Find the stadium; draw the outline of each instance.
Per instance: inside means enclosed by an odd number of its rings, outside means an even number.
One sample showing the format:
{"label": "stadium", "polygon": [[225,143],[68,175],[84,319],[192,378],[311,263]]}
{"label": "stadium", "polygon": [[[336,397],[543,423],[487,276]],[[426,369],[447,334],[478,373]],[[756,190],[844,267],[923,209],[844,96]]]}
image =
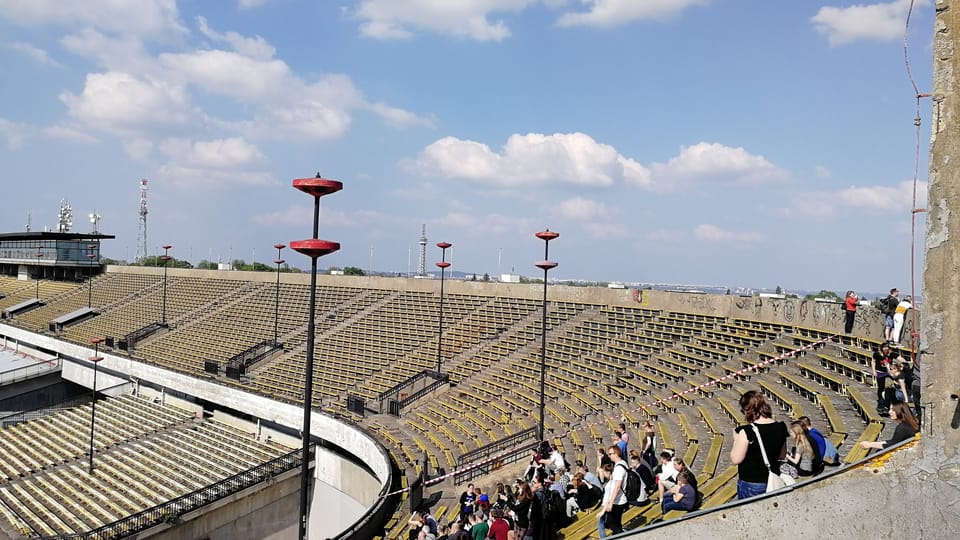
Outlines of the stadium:
{"label": "stadium", "polygon": [[[954,155],[960,151],[960,133],[955,129],[958,13],[946,0],[937,1],[933,93],[915,96],[934,102],[928,207],[911,209],[927,218],[920,306],[907,320],[900,354],[923,370],[919,436],[874,453],[860,444],[888,441],[897,423],[877,412],[872,356],[883,340],[882,314],[867,302],[859,307],[851,332],[844,330],[844,305],[828,299],[559,285],[545,279],[554,262],[541,260],[542,283],[519,283],[316,274],[204,270],[171,267],[165,254],[152,266],[103,265],[101,253],[109,233],[31,232],[0,233],[0,538],[383,539],[409,538],[409,518],[423,507],[443,523],[459,514],[459,495],[470,482],[488,492],[521,476],[541,439],[555,445],[569,462],[593,463],[623,423],[634,449],[651,421],[661,448],[671,449],[687,463],[704,497],[700,510],[663,512],[658,504],[631,508],[624,514],[625,538],[667,534],[695,538],[826,536],[853,540],[893,535],[923,538],[960,538],[956,506],[960,498],[960,375],[955,354],[960,347],[957,217],[960,186]],[[738,399],[749,389],[764,395],[778,421],[807,416],[841,452],[841,465],[790,486],[743,501],[737,500],[738,469],[731,458],[735,427],[745,423]],[[582,512],[557,534],[566,540],[598,538],[596,513]],[[834,264],[803,246],[796,249],[804,264]],[[315,257],[332,248],[317,241],[316,220],[313,241],[299,246]]]}
{"label": "stadium", "polygon": [[[732,429],[743,422],[736,400],[746,388],[762,390],[781,419],[807,415],[840,449],[847,466],[793,490],[815,489],[873,465],[858,442],[889,439],[895,423],[876,415],[869,362],[882,334],[879,312],[863,306],[853,334],[843,334],[841,303],[793,298],[448,280],[442,298],[437,280],[318,275],[316,293],[316,345],[311,430],[314,436],[310,538],[404,538],[410,511],[426,499],[439,519],[457,514],[456,497],[468,481],[485,487],[518,477],[538,437],[540,362],[544,360],[544,438],[558,445],[568,460],[589,462],[623,421],[636,438],[643,421],[654,420],[662,446],[682,455],[698,477],[706,515],[736,503],[736,467],[729,463]],[[0,308],[4,317],[0,332],[10,367],[2,372],[8,406],[0,441],[6,452],[0,495],[4,531],[11,537],[82,537],[251,538],[290,537],[297,526],[300,415],[303,396],[310,275],[98,265],[99,244],[110,236],[44,232],[7,234],[0,238]],[[628,529],[691,518],[676,511],[663,517],[656,505],[626,513]],[[564,538],[587,538],[597,530],[589,516],[565,528]]]}

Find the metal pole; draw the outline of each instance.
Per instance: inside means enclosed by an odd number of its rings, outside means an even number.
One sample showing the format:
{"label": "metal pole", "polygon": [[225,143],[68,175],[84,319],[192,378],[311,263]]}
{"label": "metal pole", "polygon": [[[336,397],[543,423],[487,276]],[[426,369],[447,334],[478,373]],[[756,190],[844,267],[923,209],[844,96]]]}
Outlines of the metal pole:
{"label": "metal pole", "polygon": [[[307,540],[307,528],[309,472],[309,451],[311,424],[314,350],[315,316],[317,269],[317,257],[311,257],[311,272],[310,291],[308,307],[309,311],[308,320],[306,352],[305,388],[304,393],[302,438],[299,519],[299,540]],[[314,196],[314,205],[313,238],[318,238],[319,230],[320,196]]]}
{"label": "metal pole", "polygon": [[96,391],[98,366],[99,361],[103,359],[98,354],[99,343],[104,340],[97,338],[92,341],[95,346],[95,351],[94,356],[90,358],[94,365],[93,377],[92,396],[91,419],[90,434],[89,461],[88,467],[89,474],[93,474],[94,445],[95,423],[95,410],[97,399]]}
{"label": "metal pole", "polygon": [[280,258],[281,250],[287,246],[278,243],[274,245],[278,252],[277,260],[274,261],[277,266],[277,273],[275,297],[275,321],[274,346],[278,345],[278,330],[279,308],[280,269],[280,265],[286,262]]}
{"label": "metal pole", "polygon": [[437,373],[441,373],[441,352],[443,328],[444,289],[445,275],[445,269],[451,265],[445,261],[445,253],[447,248],[451,247],[451,244],[447,242],[440,242],[436,245],[442,249],[442,261],[435,264],[441,268],[440,310],[439,315],[438,335],[437,356]]}
{"label": "metal pole", "polygon": [[[545,351],[546,347],[547,317],[547,275],[548,269],[544,268],[543,298],[542,303],[543,312],[542,316],[541,347],[541,365],[540,384],[539,407],[539,414],[538,437],[540,441],[544,440],[545,430],[545,390],[546,360]],[[545,242],[545,252],[544,261],[549,260],[548,253],[549,242]]]}
{"label": "metal pole", "polygon": [[168,255],[168,250],[173,246],[166,245],[162,246],[164,250],[164,255],[162,258],[164,266],[162,304],[162,319],[161,323],[165,328],[167,324],[166,319],[166,309],[167,287],[167,269],[170,258]]}
{"label": "metal pole", "polygon": [[441,371],[441,359],[442,355],[441,352],[443,328],[443,318],[444,296],[445,267],[441,267],[441,279],[440,302],[439,325],[437,355],[437,369],[438,375]]}

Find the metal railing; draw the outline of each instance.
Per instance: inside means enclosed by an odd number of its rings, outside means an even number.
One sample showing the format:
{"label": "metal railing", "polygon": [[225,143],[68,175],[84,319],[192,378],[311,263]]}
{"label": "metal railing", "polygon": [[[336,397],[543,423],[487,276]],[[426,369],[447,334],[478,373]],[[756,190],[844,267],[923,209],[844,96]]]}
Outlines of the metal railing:
{"label": "metal railing", "polygon": [[61,369],[61,359],[59,357],[44,361],[41,360],[36,363],[29,365],[11,369],[6,371],[0,372],[0,386],[9,384],[36,377],[49,372],[57,371]]}
{"label": "metal railing", "polygon": [[[454,483],[458,485],[489,473],[507,464],[514,463],[529,456],[530,451],[535,448],[538,442],[536,438],[537,428],[532,427],[461,455],[458,460],[457,469],[462,472],[454,474]],[[468,468],[471,464],[478,462],[484,462],[497,455],[497,459],[476,467]]]}

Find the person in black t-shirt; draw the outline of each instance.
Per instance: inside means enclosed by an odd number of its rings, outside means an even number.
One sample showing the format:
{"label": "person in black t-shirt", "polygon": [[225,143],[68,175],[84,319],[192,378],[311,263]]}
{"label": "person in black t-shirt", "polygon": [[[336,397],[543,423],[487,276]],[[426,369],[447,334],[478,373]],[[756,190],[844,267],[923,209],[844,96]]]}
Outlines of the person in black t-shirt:
{"label": "person in black t-shirt", "polygon": [[[735,428],[735,438],[730,454],[731,462],[738,466],[738,485],[737,494],[739,500],[765,493],[769,472],[780,475],[779,462],[786,456],[786,441],[788,434],[786,424],[773,420],[771,408],[760,392],[752,390],[743,394],[740,399],[740,407],[748,424]],[[752,426],[756,426],[770,465],[769,470],[765,465],[756,433]]]}
{"label": "person in black t-shirt", "polygon": [[895,402],[891,407],[891,417],[898,422],[893,437],[887,441],[863,441],[859,444],[862,448],[873,449],[883,449],[914,437],[919,431],[919,425],[916,419],[905,402]]}
{"label": "person in black t-shirt", "polygon": [[891,347],[890,342],[884,342],[880,347],[873,355],[872,372],[877,385],[877,413],[881,415],[886,415],[889,408],[889,403],[885,395],[886,381],[890,364],[897,359],[898,355]]}

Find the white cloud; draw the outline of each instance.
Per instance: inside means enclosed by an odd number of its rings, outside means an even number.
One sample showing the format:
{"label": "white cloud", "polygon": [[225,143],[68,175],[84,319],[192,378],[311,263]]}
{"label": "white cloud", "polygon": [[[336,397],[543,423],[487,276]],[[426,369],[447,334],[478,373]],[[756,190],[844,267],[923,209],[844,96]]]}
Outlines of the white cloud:
{"label": "white cloud", "polygon": [[[860,187],[852,186],[837,192],[838,203],[848,207],[884,211],[909,211],[912,200],[913,182],[905,181],[895,186],[878,186]],[[918,206],[922,207],[926,206],[927,183],[924,181],[917,184]]]}
{"label": "white cloud", "polygon": [[15,42],[9,45],[9,48],[13,50],[21,53],[29,57],[38,63],[55,67],[60,67],[59,63],[51,58],[46,50],[25,42]]}
{"label": "white cloud", "polygon": [[599,143],[583,133],[576,133],[547,135],[532,133],[524,135],[511,135],[501,153],[493,151],[486,145],[478,142],[450,137],[442,138],[427,146],[409,166],[424,174],[476,182],[493,187],[512,187],[543,184],[552,182],[601,187],[621,183],[629,183],[647,187],[651,181],[649,171],[640,164],[619,154],[612,146]]}
{"label": "white cloud", "polygon": [[96,138],[84,132],[70,127],[59,125],[55,125],[43,129],[43,133],[49,137],[84,144],[91,144],[99,142]]}
{"label": "white cloud", "polygon": [[783,181],[789,177],[788,173],[770,162],[762,156],[751,154],[741,147],[731,147],[716,143],[701,142],[694,145],[682,148],[679,154],[664,164],[656,163],[652,166],[653,178],[658,187],[662,189],[686,182],[724,182],[740,184],[753,185]]}
{"label": "white cloud", "polygon": [[91,26],[117,33],[135,35],[145,37],[169,37],[185,34],[186,30],[179,19],[176,0],[87,0],[80,2],[56,0],[0,0],[0,16],[21,25],[29,26],[56,25],[71,27],[84,26]]}
{"label": "white cloud", "polygon": [[210,190],[224,188],[235,188],[245,186],[270,186],[278,183],[271,173],[264,171],[254,171],[185,166],[177,163],[169,163],[159,167],[153,178],[164,183],[180,189],[205,189]]}
{"label": "white cloud", "polygon": [[145,139],[136,138],[123,141],[123,147],[125,152],[131,159],[143,159],[149,155],[152,151],[154,146],[153,142]]}
{"label": "white cloud", "polygon": [[538,0],[405,0],[401,2],[394,0],[363,0],[352,16],[362,21],[360,28],[362,35],[378,39],[406,39],[412,37],[412,28],[481,41],[500,41],[510,36],[510,30],[502,20],[489,20],[491,13],[519,12]]}
{"label": "white cloud", "polygon": [[68,92],[61,93],[60,99],[68,108],[69,115],[80,122],[100,130],[111,132],[124,132],[145,128],[152,129],[185,125],[196,122],[199,114],[191,108],[184,86],[158,80],[142,80],[126,73],[116,72],[88,74],[83,92],[79,96]]}
{"label": "white cloud", "polygon": [[619,223],[595,222],[584,225],[591,237],[604,239],[617,238],[624,238],[630,236],[630,230],[626,225]]}
{"label": "white cloud", "polygon": [[238,0],[238,9],[244,10],[256,8],[266,4],[270,0]]}
{"label": "white cloud", "polygon": [[8,149],[13,150],[19,149],[22,145],[24,140],[28,133],[30,127],[25,124],[13,122],[0,117],[0,138],[5,139]]}
{"label": "white cloud", "polygon": [[216,42],[225,42],[232,46],[235,51],[244,56],[258,60],[269,60],[275,55],[276,49],[260,36],[249,38],[245,37],[238,33],[234,32],[219,33],[215,31],[208,26],[206,18],[199,16],[195,18],[199,29],[202,34],[208,38]]}
{"label": "white cloud", "polygon": [[435,122],[432,118],[422,117],[405,110],[389,106],[383,103],[378,103],[369,104],[369,109],[385,120],[387,123],[397,127],[403,127],[417,125],[427,127],[435,127]]}
{"label": "white cloud", "polygon": [[179,138],[171,138],[162,142],[159,146],[159,150],[171,159],[183,164],[198,167],[231,169],[248,167],[265,161],[265,157],[257,147],[240,138],[219,139],[207,141],[195,141]]}
{"label": "white cloud", "polygon": [[690,6],[707,4],[710,0],[580,0],[589,10],[581,12],[566,12],[558,20],[558,25],[566,27],[575,26],[585,26],[608,27],[623,25],[639,20],[663,20],[676,16]]}
{"label": "white cloud", "polygon": [[556,213],[561,216],[570,219],[580,221],[588,221],[598,219],[605,219],[609,217],[613,214],[612,210],[602,203],[580,197],[574,197],[559,203],[556,207]]}
{"label": "white cloud", "polygon": [[[901,39],[904,33],[906,16],[911,0],[894,0],[887,3],[863,4],[840,8],[828,6],[821,7],[811,20],[816,31],[827,36],[829,43],[834,46],[847,44],[861,39],[882,40],[890,40]],[[920,6],[928,4],[927,0],[916,0],[915,5]]]}
{"label": "white cloud", "polygon": [[76,33],[65,36],[60,40],[61,44],[67,51],[93,61],[106,70],[144,74],[148,72],[157,75],[153,59],[147,54],[139,37],[132,35],[108,36],[92,28],[85,28]]}
{"label": "white cloud", "polygon": [[829,177],[832,175],[832,171],[826,167],[818,165],[814,170],[814,174],[819,177]]}
{"label": "white cloud", "polygon": [[738,232],[726,230],[711,224],[699,224],[692,230],[695,237],[701,240],[712,242],[741,244],[746,243],[755,243],[763,240],[765,235],[755,232]]}
{"label": "white cloud", "polygon": [[289,67],[285,62],[278,60],[263,61],[247,57],[231,51],[215,50],[205,50],[179,54],[160,54],[159,59],[160,64],[167,69],[173,78],[181,78],[185,82],[191,83],[213,94],[234,98],[244,102],[273,101],[289,94],[288,87],[285,83],[291,82],[292,76]]}
{"label": "white cloud", "polygon": [[[797,194],[791,197],[791,205],[780,210],[780,215],[793,218],[820,217],[828,217],[842,213],[847,216],[852,209],[873,213],[906,214],[910,212],[913,199],[913,182],[908,180],[892,186],[867,186],[861,187],[853,186],[833,192],[811,192]],[[917,207],[924,208],[927,203],[927,181],[919,181],[917,185]]]}
{"label": "white cloud", "polygon": [[278,183],[271,173],[258,169],[267,160],[257,147],[240,138],[233,138],[199,141],[180,138],[169,138],[158,144],[158,150],[168,158],[168,162],[160,168],[156,176],[179,188],[192,188],[215,189],[223,187],[273,185]]}

